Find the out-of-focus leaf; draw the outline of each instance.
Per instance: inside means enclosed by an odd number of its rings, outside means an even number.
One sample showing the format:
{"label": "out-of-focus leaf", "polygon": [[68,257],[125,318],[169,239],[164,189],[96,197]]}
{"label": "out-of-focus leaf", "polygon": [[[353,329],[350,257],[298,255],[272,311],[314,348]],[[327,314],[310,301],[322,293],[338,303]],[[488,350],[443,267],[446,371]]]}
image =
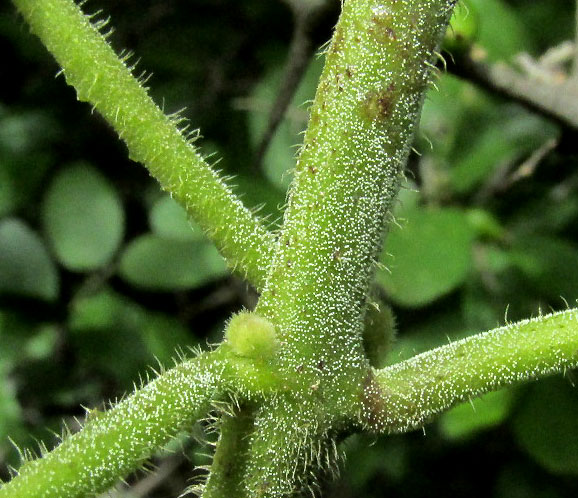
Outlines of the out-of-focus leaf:
{"label": "out-of-focus leaf", "polygon": [[386,254],[382,256],[382,261],[391,271],[380,271],[377,276],[378,281],[383,285],[392,299],[398,304],[412,307],[424,305],[453,290],[463,282],[469,270],[471,262],[471,247],[474,233],[463,211],[451,208],[426,210],[417,209],[404,213],[408,220],[402,228],[393,228],[386,241]]}
{"label": "out-of-focus leaf", "polygon": [[541,465],[552,473],[578,475],[578,425],[577,421],[578,407],[578,390],[567,381],[559,378],[553,378],[537,383],[530,387],[514,421],[514,430],[519,444]]}
{"label": "out-of-focus leaf", "polygon": [[268,181],[246,175],[240,175],[235,177],[232,183],[236,185],[235,193],[240,195],[245,205],[251,209],[259,208],[257,215],[266,219],[272,223],[281,218],[283,211],[283,206],[285,202],[285,192]]}
{"label": "out-of-focus leaf", "polygon": [[47,192],[43,207],[43,220],[46,234],[58,258],[66,268],[76,271],[89,271],[107,264],[113,257],[122,239],[124,231],[124,211],[118,195],[105,178],[94,168],[88,164],[80,163],[64,169],[54,179]]}
{"label": "out-of-focus leaf", "polygon": [[477,42],[488,54],[490,60],[508,60],[514,55],[523,51],[532,51],[532,39],[528,34],[525,26],[512,7],[502,0],[471,0],[472,4],[480,14],[479,27],[477,35]]}
{"label": "out-of-focus leaf", "polygon": [[537,290],[546,296],[554,300],[559,300],[560,296],[571,302],[578,298],[578,246],[561,239],[547,236],[533,235],[518,238],[514,247],[511,252],[511,260],[535,286]]}
{"label": "out-of-focus leaf", "polygon": [[568,498],[568,495],[556,489],[556,480],[547,477],[544,479],[540,473],[530,472],[527,466],[523,466],[520,462],[513,462],[502,468],[495,487],[493,498]]}
{"label": "out-of-focus leaf", "polygon": [[434,348],[446,345],[451,340],[458,340],[469,335],[470,332],[464,328],[463,320],[459,308],[450,312],[439,313],[428,318],[413,325],[410,332],[406,332],[400,331],[393,345],[392,350],[387,359],[387,364],[390,365],[403,361]]}
{"label": "out-of-focus leaf", "polygon": [[[122,383],[130,383],[134,376],[156,362],[167,363],[174,357],[176,349],[194,345],[196,342],[192,336],[177,319],[164,314],[152,312],[141,307],[127,298],[107,289],[96,294],[77,298],[72,304],[69,322],[69,326],[74,344],[81,357],[114,376]],[[118,368],[118,362],[123,363],[122,368]]]}
{"label": "out-of-focus leaf", "polygon": [[[264,171],[266,176],[273,184],[285,191],[292,179],[289,173],[295,166],[297,147],[302,141],[301,133],[306,127],[308,115],[306,102],[310,101],[314,96],[323,66],[323,59],[317,57],[312,59],[308,68],[302,79],[290,105],[271,142],[263,160]],[[282,66],[273,66],[256,87],[249,101],[250,112],[248,118],[248,124],[251,141],[254,147],[258,146],[266,129],[270,110],[276,98],[281,82],[283,70]]]}
{"label": "out-of-focus leaf", "polygon": [[21,423],[22,417],[21,408],[16,396],[16,391],[13,379],[11,379],[9,373],[10,371],[8,362],[0,356],[0,461],[4,460],[9,452],[13,452],[13,448],[10,442],[9,437],[15,438],[17,434],[23,430]]}
{"label": "out-of-focus leaf", "polygon": [[54,264],[40,237],[22,222],[16,219],[5,219],[0,224],[0,293],[23,296],[48,300],[54,300],[57,296],[59,289],[58,275]]}
{"label": "out-of-focus leaf", "polygon": [[469,0],[463,0],[456,5],[450,21],[450,25],[445,35],[443,42],[443,49],[454,55],[457,53],[468,50],[476,40],[479,28],[479,15],[473,3]]}
{"label": "out-of-focus leaf", "polygon": [[479,237],[500,240],[506,235],[506,230],[492,214],[486,210],[474,208],[467,211],[468,221]]}
{"label": "out-of-focus leaf", "polygon": [[163,238],[168,239],[189,241],[194,240],[204,240],[205,238],[201,228],[189,221],[186,212],[182,206],[181,206],[169,196],[163,196],[154,204],[150,212],[149,219],[149,223],[152,231],[157,235]]}
{"label": "out-of-focus leaf", "polygon": [[112,328],[130,320],[130,311],[129,300],[109,290],[106,289],[93,295],[78,297],[73,301],[69,318],[69,327],[75,330],[90,330]]}
{"label": "out-of-focus leaf", "polygon": [[212,244],[206,242],[169,240],[149,234],[133,240],[126,248],[122,256],[120,266],[120,275],[127,281],[135,286],[151,290],[165,291],[186,289],[197,287],[226,274],[226,266],[222,258]]}
{"label": "out-of-focus leaf", "polygon": [[35,334],[28,341],[25,346],[24,352],[29,360],[42,360],[51,356],[54,352],[58,343],[58,333],[57,326],[53,324],[41,324]]}
{"label": "out-of-focus leaf", "polygon": [[555,190],[542,198],[535,198],[521,206],[517,211],[511,223],[517,231],[547,233],[559,233],[578,225],[578,197],[575,191],[569,191],[564,194]]}
{"label": "out-of-focus leaf", "polygon": [[493,171],[497,168],[531,153],[557,134],[555,128],[543,119],[518,108],[508,107],[495,114],[483,131],[467,144],[462,147],[457,161],[452,162],[451,181],[453,188],[458,192],[467,192],[478,185]]}
{"label": "out-of-focus leaf", "polygon": [[58,125],[42,111],[30,111],[19,113],[4,113],[0,108],[0,151],[7,153],[18,155],[27,154],[32,150],[45,144],[55,137],[55,130],[58,130]]}
{"label": "out-of-focus leaf", "polygon": [[14,208],[16,204],[16,196],[15,189],[14,185],[10,176],[6,170],[0,162],[0,216],[6,215],[11,212]]}
{"label": "out-of-focus leaf", "polygon": [[454,146],[458,130],[465,119],[479,121],[480,114],[487,113],[487,109],[491,104],[491,100],[472,84],[462,80],[450,74],[443,74],[436,83],[437,90],[431,90],[424,104],[420,120],[420,131],[432,144],[432,148],[426,143],[421,143],[421,149],[438,157],[444,157],[448,158]]}
{"label": "out-of-focus leaf", "polygon": [[401,438],[385,438],[374,442],[367,436],[356,434],[348,439],[345,444],[348,457],[345,466],[345,476],[348,483],[355,492],[354,496],[366,496],[366,493],[360,494],[373,476],[386,473],[388,480],[401,480],[407,473],[409,469],[409,448]]}
{"label": "out-of-focus leaf", "polygon": [[494,427],[504,421],[509,414],[512,406],[513,394],[512,390],[501,390],[495,392],[489,393],[480,398],[476,398],[469,403],[464,403],[455,407],[441,417],[439,421],[439,426],[442,433],[447,439],[463,439],[469,437],[482,430]]}

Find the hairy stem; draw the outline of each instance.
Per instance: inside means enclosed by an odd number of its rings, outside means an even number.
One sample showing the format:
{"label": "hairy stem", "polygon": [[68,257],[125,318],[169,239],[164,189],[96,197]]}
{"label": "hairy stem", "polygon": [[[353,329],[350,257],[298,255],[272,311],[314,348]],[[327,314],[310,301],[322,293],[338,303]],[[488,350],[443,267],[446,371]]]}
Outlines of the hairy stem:
{"label": "hairy stem", "polygon": [[235,355],[227,344],[223,344],[220,348],[185,361],[161,375],[107,411],[90,410],[85,428],[79,432],[63,439],[60,445],[39,459],[24,462],[14,479],[0,488],[0,498],[64,498],[90,496],[105,491],[117,481],[142,466],[147,459],[180,432],[191,428],[194,422],[205,417],[214,405],[231,408],[230,392],[246,400],[261,400],[268,394],[289,389],[279,378],[274,365],[268,362],[253,362]]}
{"label": "hairy stem", "polygon": [[398,364],[376,371],[375,376],[366,380],[365,405],[370,415],[365,414],[364,418],[373,430],[386,433],[406,431],[421,427],[432,417],[459,403],[505,386],[578,367],[578,309],[573,309],[515,323],[435,349]]}
{"label": "hairy stem", "polygon": [[[453,2],[445,0],[396,1],[373,0],[349,0],[343,4],[343,10],[327,54],[326,63],[312,108],[308,128],[298,162],[283,227],[267,281],[256,311],[271,320],[283,345],[279,353],[280,368],[299,382],[300,395],[285,400],[284,414],[295,412],[288,404],[299,403],[299,415],[308,421],[310,441],[293,441],[294,429],[280,435],[270,433],[267,417],[257,418],[252,445],[247,489],[264,496],[288,496],[296,490],[291,473],[283,473],[288,455],[305,459],[312,453],[309,445],[317,443],[330,428],[339,430],[339,421],[352,416],[351,409],[358,404],[363,381],[369,368],[361,338],[366,300],[392,206],[397,194],[439,42],[448,22]],[[271,447],[287,448],[275,456],[269,451]],[[295,428],[296,420],[286,420],[283,427]],[[302,482],[305,487],[312,486],[308,475]],[[302,445],[294,452],[296,442]]]}
{"label": "hairy stem", "polygon": [[220,421],[220,432],[215,454],[210,470],[210,474],[206,485],[201,487],[203,498],[223,498],[232,497],[239,498],[243,496],[243,475],[246,469],[246,465],[249,440],[249,436],[253,429],[254,419],[254,407],[243,406],[233,414],[225,414]]}
{"label": "hairy stem", "polygon": [[281,353],[285,367],[291,372],[299,368],[328,380],[329,393],[344,392],[331,382],[336,379],[347,384],[349,393],[353,393],[352,383],[366,367],[361,338],[364,310],[377,256],[381,250],[385,227],[391,216],[390,210],[396,197],[424,95],[428,87],[434,53],[451,11],[452,1],[424,0],[417,2],[395,2],[372,0],[350,0],[345,4],[328,52],[326,64],[311,112],[309,125],[298,163],[283,227],[266,285],[256,311],[271,318],[285,346]]}
{"label": "hairy stem", "polygon": [[225,366],[221,358],[213,353],[205,353],[166,372],[107,411],[93,410],[89,412],[86,425],[80,432],[64,438],[59,446],[39,459],[24,462],[14,479],[0,488],[0,498],[64,498],[90,496],[105,491],[121,478],[142,466],[143,462],[180,432],[191,428],[194,422],[206,414],[212,401],[224,391],[223,374]]}
{"label": "hairy stem", "polygon": [[131,69],[115,53],[99,30],[103,28],[89,19],[72,0],[14,0],[15,5],[29,24],[33,32],[39,37],[61,66],[67,82],[75,88],[79,100],[89,102],[112,126],[127,145],[131,159],[143,163],[164,189],[186,208],[188,215],[200,224],[219,249],[230,265],[244,275],[258,288],[262,287],[267,268],[272,256],[274,238],[218,177],[217,173],[205,162],[192,143],[197,133],[188,134],[178,126],[182,119],[177,116],[172,118],[165,115],[149,96],[145,87],[132,74]]}

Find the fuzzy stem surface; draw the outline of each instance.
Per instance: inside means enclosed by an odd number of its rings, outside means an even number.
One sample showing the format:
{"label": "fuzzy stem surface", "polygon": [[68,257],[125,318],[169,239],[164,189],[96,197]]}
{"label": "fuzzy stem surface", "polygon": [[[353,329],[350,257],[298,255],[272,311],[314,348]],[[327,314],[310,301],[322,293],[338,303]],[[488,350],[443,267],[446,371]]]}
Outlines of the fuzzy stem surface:
{"label": "fuzzy stem surface", "polygon": [[[453,5],[450,0],[349,0],[343,3],[342,13],[326,56],[326,63],[311,111],[308,127],[298,161],[283,226],[264,290],[256,310],[274,324],[282,346],[278,354],[280,369],[289,377],[297,379],[299,394],[276,399],[273,410],[287,420],[276,420],[285,429],[279,434],[270,430],[273,424],[267,413],[256,419],[248,468],[247,496],[287,497],[300,489],[294,478],[302,478],[303,488],[314,486],[314,475],[326,451],[316,446],[334,429],[339,430],[340,421],[353,417],[369,365],[364,353],[361,337],[367,296],[393,204],[396,197],[435,58],[435,51],[446,28]],[[285,462],[293,462],[301,457],[292,467],[305,469],[294,474]],[[310,436],[304,440],[296,437],[304,432]]]}
{"label": "fuzzy stem surface", "polygon": [[59,63],[67,82],[76,89],[78,99],[89,103],[105,118],[127,145],[130,158],[145,165],[161,186],[187,210],[189,217],[197,221],[220,250],[230,266],[236,269],[258,288],[262,287],[265,275],[272,256],[274,238],[219,178],[217,174],[201,156],[193,145],[196,133],[188,135],[183,127],[178,125],[184,120],[178,116],[169,117],[153,102],[142,82],[135,78],[125,60],[117,56],[100,31],[105,27],[92,22],[72,0],[13,0],[15,5],[35,33]]}
{"label": "fuzzy stem surface", "polygon": [[70,436],[65,436],[59,446],[41,458],[24,462],[13,479],[0,487],[0,498],[66,498],[92,496],[105,491],[120,479],[140,467],[150,456],[183,430],[189,430],[196,421],[207,413],[213,400],[221,395],[224,389],[223,374],[226,370],[225,361],[212,353],[205,353],[193,359],[188,360],[168,371],[106,411],[92,410],[88,413],[86,424],[81,431]]}
{"label": "fuzzy stem surface", "polygon": [[578,309],[572,309],[514,323],[437,348],[376,372],[367,382],[365,400],[367,409],[372,413],[369,426],[374,431],[387,433],[404,432],[421,427],[433,417],[459,403],[503,387],[572,369],[578,367]]}

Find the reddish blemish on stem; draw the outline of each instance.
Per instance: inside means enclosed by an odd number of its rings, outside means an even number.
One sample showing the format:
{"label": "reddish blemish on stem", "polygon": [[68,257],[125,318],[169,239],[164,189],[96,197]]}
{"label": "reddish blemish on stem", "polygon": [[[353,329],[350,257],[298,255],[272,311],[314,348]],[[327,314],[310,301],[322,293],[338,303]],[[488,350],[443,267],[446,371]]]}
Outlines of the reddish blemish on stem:
{"label": "reddish blemish on stem", "polygon": [[371,91],[366,97],[362,104],[362,114],[370,121],[383,121],[390,117],[396,100],[395,86],[392,82],[385,90],[377,91]]}

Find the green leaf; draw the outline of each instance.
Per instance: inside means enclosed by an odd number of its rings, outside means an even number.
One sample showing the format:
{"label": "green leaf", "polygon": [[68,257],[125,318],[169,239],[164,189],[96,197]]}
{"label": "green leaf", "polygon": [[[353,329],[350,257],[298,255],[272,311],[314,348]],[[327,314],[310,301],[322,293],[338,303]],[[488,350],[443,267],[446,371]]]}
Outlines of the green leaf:
{"label": "green leaf", "polygon": [[134,286],[150,290],[167,291],[194,288],[226,274],[226,266],[222,258],[212,244],[205,242],[168,240],[151,234],[147,234],[132,241],[126,248],[122,256],[120,266],[120,273],[123,278]]}
{"label": "green leaf", "polygon": [[540,382],[530,387],[528,393],[519,409],[514,425],[514,430],[519,444],[541,465],[549,471],[556,474],[567,474],[578,475],[578,389],[572,387],[568,381],[560,378],[552,378]]}
{"label": "green leaf", "polygon": [[137,373],[157,360],[165,364],[174,357],[176,348],[196,345],[194,337],[177,319],[161,313],[152,312],[143,308],[124,296],[120,295],[109,289],[105,289],[93,295],[79,297],[73,301],[69,318],[69,327],[74,345],[81,360],[90,368],[96,367],[114,377],[123,384],[129,384]]}
{"label": "green leaf", "polygon": [[109,263],[117,250],[122,239],[124,230],[124,214],[121,202],[117,194],[103,175],[90,165],[83,163],[78,163],[63,170],[54,179],[47,192],[43,207],[43,217],[45,232],[60,262],[69,269],[75,271],[90,271]]}
{"label": "green leaf", "polygon": [[487,53],[491,60],[498,60],[509,59],[516,54],[523,51],[532,52],[532,39],[529,35],[524,24],[512,7],[502,0],[471,0],[472,4],[480,14],[477,36],[477,42]]}
{"label": "green leaf", "polygon": [[401,229],[397,227],[393,229],[386,239],[386,251],[381,260],[391,271],[380,271],[377,276],[378,281],[383,285],[392,299],[397,303],[404,306],[413,307],[424,305],[449,292],[463,283],[471,266],[471,246],[474,234],[465,214],[459,210],[451,208],[433,210],[412,209],[404,214],[409,219]]}
{"label": "green leaf", "polygon": [[14,184],[8,172],[4,167],[4,164],[0,163],[0,216],[3,216],[13,211],[16,204],[16,196]]}
{"label": "green leaf", "polygon": [[443,49],[455,55],[455,54],[469,49],[476,40],[479,27],[479,13],[470,0],[462,0],[455,8],[450,21],[450,26],[445,35],[443,42]]}
{"label": "green leaf", "polygon": [[44,111],[29,111],[14,113],[5,113],[0,107],[0,151],[10,153],[16,155],[22,155],[29,154],[32,150],[46,145],[57,135],[57,131],[59,127]]}
{"label": "green leaf", "polygon": [[465,403],[457,406],[442,416],[439,421],[439,426],[442,433],[447,439],[463,439],[471,436],[479,431],[497,426],[505,420],[509,414],[512,406],[513,394],[512,390],[501,390],[484,395],[483,397],[472,400],[471,403]]}
{"label": "green leaf", "polygon": [[511,252],[511,259],[514,265],[518,267],[535,287],[538,292],[556,301],[562,297],[570,302],[578,298],[578,246],[564,240],[549,236],[530,235],[517,238]]}
{"label": "green leaf", "polygon": [[22,222],[16,219],[5,219],[0,224],[0,294],[6,294],[23,296],[51,301],[57,298],[59,288],[58,275],[54,264],[40,237]]}
{"label": "green leaf", "polygon": [[[288,174],[295,166],[296,145],[302,142],[301,134],[306,127],[308,116],[307,107],[303,104],[312,99],[315,93],[324,62],[323,58],[312,59],[276,132],[270,143],[263,160],[265,176],[276,186],[285,191],[291,182],[292,176]],[[256,87],[248,103],[250,111],[248,118],[248,126],[251,142],[255,148],[259,145],[267,126],[270,110],[273,105],[280,87],[283,70],[282,66],[273,66]]]}
{"label": "green leaf", "polygon": [[449,340],[458,340],[467,337],[473,331],[464,329],[464,321],[459,309],[429,315],[424,319],[413,324],[410,332],[401,333],[397,335],[391,351],[387,358],[386,364],[391,365],[400,362],[427,351],[447,344]]}
{"label": "green leaf", "polygon": [[9,373],[10,373],[8,362],[4,359],[0,357],[0,460],[5,460],[5,456],[10,453],[13,449],[9,441],[8,437],[13,437],[20,436],[24,429],[21,423],[22,417],[21,408],[16,396],[16,387],[14,381],[10,379]]}
{"label": "green leaf", "polygon": [[197,240],[205,240],[205,236],[200,227],[188,219],[186,212],[183,207],[167,195],[160,198],[153,206],[150,212],[149,218],[149,222],[152,232],[163,238],[167,239],[188,241]]}
{"label": "green leaf", "polygon": [[244,175],[242,174],[235,177],[232,183],[236,185],[235,193],[242,197],[244,204],[250,208],[257,209],[259,217],[266,218],[272,222],[278,221],[282,217],[283,207],[286,201],[286,192],[268,181],[254,176]]}
{"label": "green leaf", "polygon": [[468,192],[479,184],[497,168],[524,157],[530,154],[556,135],[556,129],[543,119],[531,114],[527,111],[509,106],[505,108],[502,106],[486,117],[489,118],[486,127],[474,136],[469,136],[466,131],[462,137],[456,159],[451,170],[451,182],[454,189],[461,193]]}

